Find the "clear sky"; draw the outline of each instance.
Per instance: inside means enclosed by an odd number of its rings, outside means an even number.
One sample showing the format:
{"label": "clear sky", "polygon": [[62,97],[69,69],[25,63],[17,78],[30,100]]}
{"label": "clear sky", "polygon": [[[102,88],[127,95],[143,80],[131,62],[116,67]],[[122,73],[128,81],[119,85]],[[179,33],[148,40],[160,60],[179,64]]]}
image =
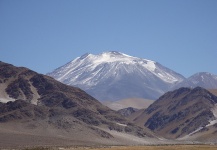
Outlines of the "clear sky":
{"label": "clear sky", "polygon": [[86,53],[98,54],[104,51],[119,51],[137,57],[149,59],[156,61],[169,68],[187,77],[197,72],[209,72],[217,75],[217,0],[0,0],[0,60],[18,66],[24,66],[40,73],[46,73],[50,72],[73,59]]}

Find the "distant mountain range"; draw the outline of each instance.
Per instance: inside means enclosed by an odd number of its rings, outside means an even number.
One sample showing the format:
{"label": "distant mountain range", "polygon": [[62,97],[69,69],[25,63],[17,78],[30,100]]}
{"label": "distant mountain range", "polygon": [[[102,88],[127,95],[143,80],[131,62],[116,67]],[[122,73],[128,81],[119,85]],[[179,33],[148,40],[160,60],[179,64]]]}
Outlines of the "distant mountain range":
{"label": "distant mountain range", "polygon": [[204,72],[199,72],[201,73],[197,73],[186,79],[179,83],[175,84],[173,88],[171,89],[177,89],[181,87],[189,87],[194,88],[199,86],[207,89],[217,89],[217,75],[215,75],[210,73]]}
{"label": "distant mountain range", "polygon": [[105,52],[98,55],[86,54],[73,60],[66,64],[56,69],[53,72],[46,74],[52,77],[65,84],[75,86],[80,88],[84,90],[89,94],[101,101],[115,101],[124,99],[129,98],[141,98],[154,100],[158,98],[166,92],[172,90],[182,87],[195,87],[199,86],[210,89],[217,89],[217,76],[210,73],[201,72],[194,75],[186,79],[185,77],[178,73],[154,61],[130,56],[116,51],[112,51],[110,52]]}
{"label": "distant mountain range", "polygon": [[[156,139],[150,130],[146,128],[136,126],[114,111],[104,106],[99,102],[81,89],[66,85],[59,82],[48,76],[42,75],[23,67],[17,67],[0,61],[0,139],[4,141],[3,144],[14,145],[24,145],[32,144],[41,145],[46,145],[46,142],[52,145],[62,145],[69,144],[67,145],[90,144],[104,144],[109,145],[129,143],[145,143],[151,139]],[[29,137],[39,140],[39,143],[32,143],[33,140]],[[139,139],[139,140],[132,142],[131,138]],[[14,137],[18,137],[16,139],[12,140]],[[0,146],[2,146],[1,141]]]}
{"label": "distant mountain range", "polygon": [[86,54],[73,60],[70,62],[58,68],[52,72],[47,74],[52,77],[63,83],[81,88],[94,97],[99,100],[103,101],[107,100],[114,101],[127,98],[138,98],[155,99],[167,91],[175,84],[185,80],[183,76],[169,69],[154,61],[149,60],[140,58],[133,57],[119,52],[112,51],[110,52],[105,52],[98,55]]}

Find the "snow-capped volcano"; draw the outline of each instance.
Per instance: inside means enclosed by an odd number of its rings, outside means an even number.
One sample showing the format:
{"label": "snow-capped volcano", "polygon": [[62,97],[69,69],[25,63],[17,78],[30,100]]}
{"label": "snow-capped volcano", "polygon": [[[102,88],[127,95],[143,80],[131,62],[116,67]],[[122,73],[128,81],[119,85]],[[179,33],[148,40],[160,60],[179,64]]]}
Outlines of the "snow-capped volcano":
{"label": "snow-capped volcano", "polygon": [[140,58],[134,57],[115,51],[105,52],[98,55],[86,54],[82,56],[77,58],[48,74],[58,80],[66,84],[75,86],[79,87],[84,90],[90,94],[94,97],[100,100],[118,100],[124,98],[129,98],[133,97],[142,98],[156,99],[170,88],[175,83],[183,81],[184,77],[181,75],[165,67],[154,61]]}

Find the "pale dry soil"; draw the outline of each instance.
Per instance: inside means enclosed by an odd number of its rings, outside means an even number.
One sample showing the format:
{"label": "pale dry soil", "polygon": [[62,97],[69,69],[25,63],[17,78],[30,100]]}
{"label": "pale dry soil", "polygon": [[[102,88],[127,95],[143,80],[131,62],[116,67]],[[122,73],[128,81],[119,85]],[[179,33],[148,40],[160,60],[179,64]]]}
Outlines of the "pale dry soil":
{"label": "pale dry soil", "polygon": [[162,146],[116,146],[97,148],[89,147],[71,148],[63,148],[61,149],[72,150],[217,150],[217,145],[166,145]]}
{"label": "pale dry soil", "polygon": [[115,146],[99,147],[97,148],[93,146],[94,147],[71,147],[65,148],[61,147],[49,148],[37,147],[33,148],[19,149],[22,150],[217,150],[217,145],[160,145],[160,146],[155,145],[153,146]]}

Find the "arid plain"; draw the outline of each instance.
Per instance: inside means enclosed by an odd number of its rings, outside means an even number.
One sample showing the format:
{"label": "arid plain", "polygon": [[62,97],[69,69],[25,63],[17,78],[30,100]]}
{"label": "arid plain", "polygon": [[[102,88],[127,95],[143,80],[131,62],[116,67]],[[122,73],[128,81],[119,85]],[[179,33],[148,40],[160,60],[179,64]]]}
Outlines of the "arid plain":
{"label": "arid plain", "polygon": [[[60,148],[54,148],[52,149],[67,150],[215,150],[217,149],[217,145],[156,145],[152,146],[120,146],[102,147],[97,147],[99,148],[93,147],[76,147]],[[38,147],[34,148],[26,149],[27,150],[49,150],[53,148],[43,148]]]}

